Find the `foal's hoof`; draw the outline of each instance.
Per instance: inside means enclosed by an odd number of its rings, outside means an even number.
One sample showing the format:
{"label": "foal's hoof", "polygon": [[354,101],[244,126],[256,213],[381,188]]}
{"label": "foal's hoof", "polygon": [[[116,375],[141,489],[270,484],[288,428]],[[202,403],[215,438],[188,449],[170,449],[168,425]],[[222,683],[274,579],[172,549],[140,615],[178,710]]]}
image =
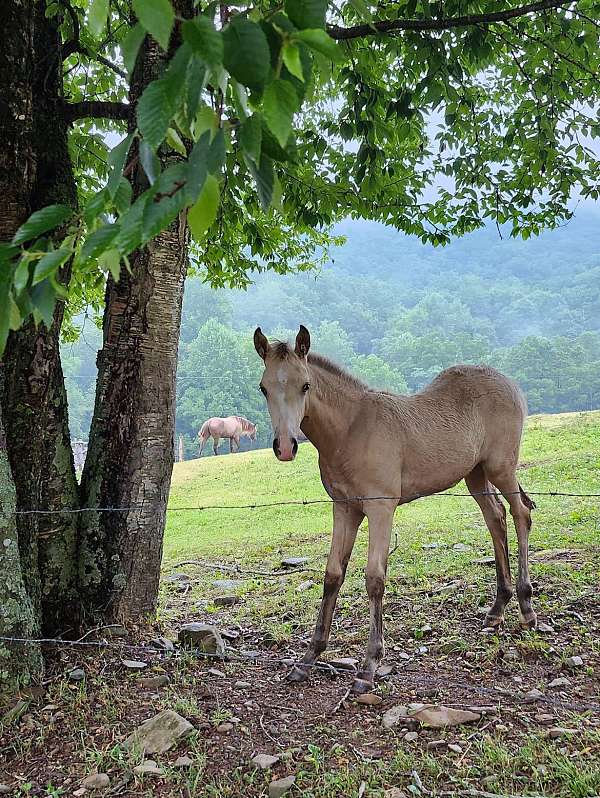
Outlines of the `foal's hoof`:
{"label": "foal's hoof", "polygon": [[286,677],[288,682],[296,683],[300,683],[306,681],[309,675],[309,668],[298,665],[295,665]]}
{"label": "foal's hoof", "polygon": [[524,615],[520,613],[520,624],[523,630],[533,630],[537,628],[537,614],[532,610]]}
{"label": "foal's hoof", "polygon": [[364,678],[356,677],[353,682],[351,692],[356,695],[367,693],[374,690],[374,684],[371,680]]}
{"label": "foal's hoof", "polygon": [[485,619],[483,625],[483,631],[490,631],[494,630],[498,628],[503,624],[504,620],[504,616],[490,615],[488,614]]}

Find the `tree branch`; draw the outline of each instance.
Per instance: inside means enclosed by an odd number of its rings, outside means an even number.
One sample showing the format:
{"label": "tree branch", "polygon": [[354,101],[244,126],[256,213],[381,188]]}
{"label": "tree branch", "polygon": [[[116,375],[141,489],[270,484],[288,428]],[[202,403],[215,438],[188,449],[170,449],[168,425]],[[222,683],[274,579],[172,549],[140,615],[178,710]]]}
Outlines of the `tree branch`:
{"label": "tree branch", "polygon": [[128,74],[122,69],[98,53],[93,52],[82,46],[77,41],[73,40],[64,45],[62,52],[62,56],[63,60],[75,53],[78,53],[89,60],[98,62],[114,72],[121,77],[128,80]]}
{"label": "tree branch", "polygon": [[346,28],[335,25],[328,26],[327,31],[332,38],[338,40],[346,40],[381,34],[388,34],[403,30],[414,31],[441,31],[455,28],[506,22],[508,20],[547,10],[555,10],[573,4],[574,0],[537,0],[539,1],[512,9],[475,15],[469,15],[432,19],[391,19],[353,26]]}
{"label": "tree branch", "polygon": [[83,101],[76,103],[69,103],[65,102],[63,105],[63,113],[66,119],[71,122],[78,119],[91,118],[101,118],[115,120],[128,121],[131,110],[131,105],[113,101]]}

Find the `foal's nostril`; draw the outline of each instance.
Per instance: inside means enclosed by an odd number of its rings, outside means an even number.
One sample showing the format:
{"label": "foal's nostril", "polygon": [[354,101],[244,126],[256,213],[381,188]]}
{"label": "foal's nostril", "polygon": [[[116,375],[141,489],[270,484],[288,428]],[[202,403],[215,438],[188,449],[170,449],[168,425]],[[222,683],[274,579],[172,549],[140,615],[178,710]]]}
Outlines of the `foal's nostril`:
{"label": "foal's nostril", "polygon": [[272,447],[275,455],[279,457],[280,452],[279,445],[279,439],[275,438],[273,441]]}
{"label": "foal's nostril", "polygon": [[298,443],[296,439],[294,438],[292,438],[292,452],[293,456],[295,456],[297,452],[298,448]]}

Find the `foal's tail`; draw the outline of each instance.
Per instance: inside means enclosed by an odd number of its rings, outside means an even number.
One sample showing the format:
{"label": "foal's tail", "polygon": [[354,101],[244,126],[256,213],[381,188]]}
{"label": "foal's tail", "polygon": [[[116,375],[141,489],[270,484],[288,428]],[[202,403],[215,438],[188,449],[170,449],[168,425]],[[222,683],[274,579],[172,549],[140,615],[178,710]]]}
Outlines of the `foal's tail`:
{"label": "foal's tail", "polygon": [[522,501],[529,510],[532,510],[536,508],[536,504],[525,492],[519,482],[518,484],[520,495]]}
{"label": "foal's tail", "polygon": [[208,438],[210,433],[209,432],[209,420],[208,420],[206,421],[205,421],[200,429],[198,434],[198,438]]}

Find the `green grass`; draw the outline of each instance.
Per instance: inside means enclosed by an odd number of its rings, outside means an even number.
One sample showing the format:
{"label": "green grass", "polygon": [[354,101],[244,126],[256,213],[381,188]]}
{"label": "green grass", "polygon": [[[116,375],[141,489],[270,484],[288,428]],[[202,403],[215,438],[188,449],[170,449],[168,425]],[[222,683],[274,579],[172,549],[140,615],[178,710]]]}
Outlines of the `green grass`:
{"label": "green grass", "polygon": [[[195,558],[239,558],[261,560],[285,551],[293,553],[316,543],[315,554],[320,554],[328,545],[331,527],[331,506],[327,504],[234,510],[210,510],[177,513],[176,507],[243,504],[321,498],[327,498],[319,477],[316,450],[308,443],[301,445],[296,461],[288,464],[279,463],[268,449],[232,456],[209,457],[177,464],[174,470],[163,562],[167,568],[179,560]],[[525,490],[554,490],[583,493],[600,492],[600,412],[529,417],[520,459],[527,466],[518,473]],[[430,497],[397,510],[395,523],[404,551],[422,552],[421,545],[432,542],[466,543],[486,554],[491,550],[488,534],[477,507],[471,498],[450,498]],[[600,500],[557,497],[537,497],[534,530],[531,540],[532,548],[577,547],[597,543]],[[359,536],[358,549],[365,548],[365,534]],[[462,482],[454,492],[467,492]]]}

